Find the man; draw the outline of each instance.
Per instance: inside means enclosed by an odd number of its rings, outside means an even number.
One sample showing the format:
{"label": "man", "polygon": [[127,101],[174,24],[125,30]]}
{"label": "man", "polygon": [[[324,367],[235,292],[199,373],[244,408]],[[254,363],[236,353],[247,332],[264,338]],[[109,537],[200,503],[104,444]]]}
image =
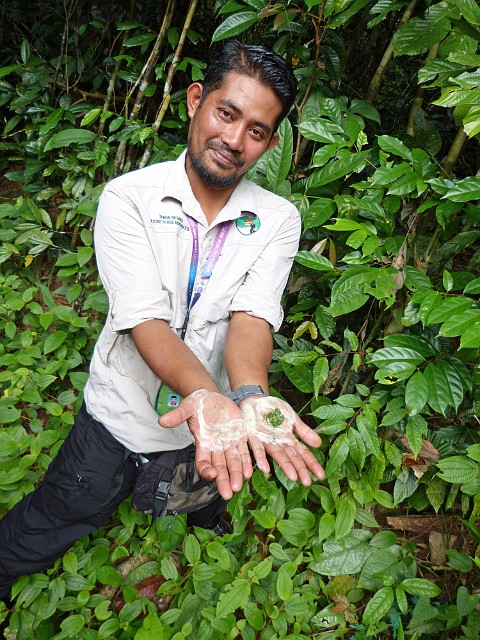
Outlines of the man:
{"label": "man", "polygon": [[[268,472],[267,453],[274,458],[290,479],[310,484],[310,471],[321,479],[324,472],[309,449],[293,436],[292,430],[311,446],[319,446],[321,440],[283,401],[268,399],[278,408],[294,413],[289,428],[272,438],[261,426],[262,416],[246,425],[241,409],[230,397],[254,405],[264,399],[272,350],[271,329],[278,330],[282,317],[280,300],[298,244],[300,225],[298,213],[290,203],[242,179],[244,173],[279,140],[277,128],[293,103],[297,85],[285,60],[268,50],[231,41],[218,53],[206,73],[204,83],[193,83],[187,90],[188,113],[191,119],[187,151],[177,160],[148,167],[113,180],[103,191],[96,222],[95,243],[98,268],[110,302],[107,320],[94,352],[83,406],[69,435],[41,485],[0,521],[0,596],[5,595],[18,576],[40,570],[64,553],[76,539],[100,527],[132,489],[135,468],[129,452],[171,451],[189,446],[195,438],[197,470],[203,478],[215,480],[220,496],[209,507],[190,515],[187,523],[212,529],[218,526],[220,510],[253,472],[250,449],[261,471]],[[168,412],[168,399],[173,394],[185,399]]]}

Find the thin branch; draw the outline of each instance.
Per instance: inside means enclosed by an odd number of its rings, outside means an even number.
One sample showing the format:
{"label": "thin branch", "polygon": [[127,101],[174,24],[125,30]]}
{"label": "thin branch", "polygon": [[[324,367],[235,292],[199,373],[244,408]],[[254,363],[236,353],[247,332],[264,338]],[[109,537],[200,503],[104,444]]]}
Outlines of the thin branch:
{"label": "thin branch", "polygon": [[[393,38],[392,38],[373,77],[366,95],[365,100],[371,103],[373,103],[378,93],[386,69],[394,53],[393,44]],[[394,35],[408,22],[414,10],[418,0],[412,0],[401,17]]]}
{"label": "thin branch", "polygon": [[[411,107],[408,118],[406,129],[407,134],[413,137],[414,135],[414,120],[416,112],[421,108],[423,104],[424,94],[425,90],[423,86],[419,84],[417,88],[416,94]],[[440,42],[438,42],[429,49],[426,59],[429,60],[437,58],[440,45]]]}
{"label": "thin branch", "polygon": [[[160,50],[163,44],[172,21],[177,0],[169,0],[168,4],[160,30],[151,53],[138,78],[134,86],[139,86],[135,103],[129,117],[129,120],[135,120],[138,116],[143,104],[143,100],[144,92],[147,87],[151,75],[159,56]],[[123,165],[127,141],[121,141],[117,150],[114,163],[114,174],[118,176]],[[132,96],[132,90],[127,97],[126,104],[131,94]]]}
{"label": "thin branch", "polygon": [[[172,82],[182,53],[189,28],[193,19],[198,2],[198,0],[192,0],[185,21],[173,59],[171,63],[165,84],[162,103],[158,111],[152,127],[153,132],[157,133],[170,103]],[[151,138],[148,143],[141,160],[140,164],[140,168],[145,167],[151,155],[153,146],[153,138]]]}

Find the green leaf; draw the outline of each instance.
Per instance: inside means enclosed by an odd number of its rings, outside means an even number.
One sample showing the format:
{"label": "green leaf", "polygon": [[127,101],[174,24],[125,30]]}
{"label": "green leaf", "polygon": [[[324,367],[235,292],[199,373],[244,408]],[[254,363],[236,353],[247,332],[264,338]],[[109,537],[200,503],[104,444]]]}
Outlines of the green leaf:
{"label": "green leaf", "polygon": [[362,414],[357,417],[357,428],[364,443],[366,448],[367,455],[373,455],[379,460],[381,455],[380,448],[380,443],[375,426],[370,423]]}
{"label": "green leaf", "polygon": [[469,176],[469,177],[463,179],[456,182],[455,186],[448,190],[446,194],[442,198],[454,201],[455,202],[466,202],[480,199],[480,177]]}
{"label": "green leaf", "polygon": [[276,588],[278,596],[282,600],[287,601],[292,597],[293,593],[293,583],[291,577],[283,567],[281,567],[277,574]]}
{"label": "green leaf", "polygon": [[223,618],[240,608],[244,607],[248,600],[250,593],[250,584],[246,579],[238,578],[220,595],[216,608],[216,616],[219,618]]}
{"label": "green leaf", "polygon": [[379,589],[368,602],[363,614],[362,621],[363,624],[374,624],[380,621],[390,610],[393,604],[395,596],[394,591],[392,587],[384,587]]}
{"label": "green leaf", "polygon": [[470,327],[480,322],[480,309],[472,308],[464,311],[451,317],[442,324],[439,333],[440,336],[453,337],[458,336],[465,332]]}
{"label": "green leaf", "polygon": [[438,3],[426,11],[424,17],[419,17],[411,18],[395,35],[393,41],[393,46],[395,55],[415,55],[423,53],[442,40],[450,32],[450,22],[447,16],[449,7],[448,3]]}
{"label": "green leaf", "polygon": [[411,496],[416,490],[418,486],[418,481],[412,472],[410,472],[408,468],[404,468],[395,481],[393,494],[394,496],[394,503],[397,505],[401,504],[404,500]]}
{"label": "green leaf", "polygon": [[343,463],[346,459],[349,453],[349,439],[347,433],[343,433],[335,440],[329,451],[329,457],[327,462],[325,472],[326,470],[327,477],[335,471],[340,468]]}
{"label": "green leaf", "polygon": [[223,544],[217,541],[213,541],[208,544],[207,549],[207,555],[212,558],[218,561],[220,567],[225,570],[231,570],[231,558],[230,554],[226,548]]}
{"label": "green leaf", "polygon": [[401,587],[409,594],[420,597],[424,596],[429,598],[438,596],[442,592],[441,588],[429,580],[421,578],[407,578],[401,582]]}
{"label": "green leaf", "polygon": [[139,34],[127,39],[124,43],[124,46],[129,47],[142,45],[147,44],[156,38],[156,35],[152,33],[145,33],[143,34]]}
{"label": "green leaf", "polygon": [[115,568],[110,566],[102,566],[97,569],[97,577],[98,581],[105,585],[123,585],[123,579]]}
{"label": "green leaf", "polygon": [[187,561],[191,564],[197,564],[200,560],[201,552],[200,545],[196,537],[192,534],[188,534],[185,539],[183,545],[183,550],[185,554]]}
{"label": "green leaf", "polygon": [[317,253],[310,251],[299,251],[295,257],[295,261],[309,268],[313,269],[317,271],[329,271],[333,270],[333,266],[329,260],[323,256]]}
{"label": "green leaf", "polygon": [[49,334],[45,341],[43,351],[45,355],[54,351],[63,344],[67,336],[67,333],[63,331],[56,331],[53,333]]}
{"label": "green leaf", "polygon": [[308,191],[330,183],[352,173],[359,172],[365,167],[370,150],[359,152],[338,160],[333,160],[320,169],[312,173],[307,180],[306,189]]}
{"label": "green leaf", "polygon": [[255,509],[250,511],[255,521],[262,527],[266,529],[271,529],[275,526],[276,522],[276,518],[275,514],[271,511],[267,509],[261,510]]}
{"label": "green leaf", "polygon": [[480,322],[478,322],[473,325],[469,327],[461,337],[460,344],[460,349],[476,348],[480,347]]}
{"label": "green leaf", "polygon": [[289,379],[297,389],[304,393],[313,393],[313,371],[306,365],[291,366],[284,362],[280,362],[284,371]]}
{"label": "green leaf", "polygon": [[102,112],[102,108],[94,108],[87,112],[81,121],[80,124],[81,127],[87,126],[91,124],[99,117]]}
{"label": "green leaf", "polygon": [[315,118],[303,122],[298,125],[298,130],[305,138],[326,144],[331,143],[335,143],[336,140],[335,135],[341,134],[345,133],[342,127],[324,118]]}
{"label": "green leaf", "polygon": [[467,294],[480,294],[480,277],[473,280],[472,280],[468,283],[464,289],[464,293]]}
{"label": "green leaf", "polygon": [[427,402],[428,396],[428,385],[421,371],[417,371],[407,382],[405,393],[405,404],[410,415],[413,416],[419,413],[424,407]]}
{"label": "green leaf", "polygon": [[374,365],[379,368],[392,364],[403,363],[409,366],[417,366],[425,361],[425,357],[415,349],[411,348],[393,346],[379,349],[368,358],[368,363]]}
{"label": "green leaf", "polygon": [[91,142],[95,137],[95,132],[82,129],[67,129],[53,135],[46,143],[43,150],[46,151],[62,147],[67,147],[73,144],[85,144]]}
{"label": "green leaf", "polygon": [[423,438],[429,428],[423,416],[415,415],[409,418],[406,427],[406,436],[410,447],[415,457],[418,455],[423,445]]}
{"label": "green leaf", "polygon": [[295,546],[301,547],[307,542],[308,532],[303,530],[299,524],[290,520],[280,520],[277,525],[278,529],[285,539],[291,544]]}
{"label": "green leaf", "polygon": [[343,407],[340,405],[336,404],[334,405],[324,405],[319,407],[312,412],[312,415],[322,420],[336,419],[338,420],[347,419],[354,416],[355,412],[352,408],[348,407]]}
{"label": "green leaf", "polygon": [[480,8],[478,4],[477,0],[457,0],[457,6],[468,23],[476,25],[480,25]]}
{"label": "green leaf", "polygon": [[167,580],[176,580],[178,577],[178,571],[176,566],[174,562],[168,557],[164,557],[161,561],[160,565],[161,571],[162,576]]}
{"label": "green leaf", "polygon": [[313,373],[313,381],[315,397],[318,397],[320,390],[325,382],[328,376],[329,370],[329,365],[327,357],[319,357],[316,361],[314,366]]}
{"label": "green leaf", "polygon": [[336,540],[343,538],[350,533],[354,526],[356,511],[356,506],[355,502],[352,498],[348,497],[340,500],[337,509],[337,513],[335,521],[335,536]]}
{"label": "green leaf", "polygon": [[318,198],[313,201],[306,213],[302,216],[303,230],[304,232],[311,228],[315,228],[320,226],[332,216],[336,209],[335,201],[325,198]]}
{"label": "green leaf", "polygon": [[116,633],[120,627],[120,622],[117,617],[107,620],[99,627],[98,632],[98,640],[102,640],[108,638],[115,637]]}
{"label": "green leaf", "polygon": [[373,553],[374,549],[366,542],[370,539],[371,534],[364,530],[355,530],[349,535],[339,540],[329,540],[324,543],[323,551],[318,560],[311,563],[310,568],[314,571],[322,575],[333,576],[359,573],[369,556]]}
{"label": "green leaf", "polygon": [[443,301],[440,305],[436,307],[428,314],[425,325],[438,324],[443,323],[453,316],[455,316],[472,307],[473,301],[467,298],[459,297],[451,297]]}
{"label": "green leaf", "polygon": [[258,12],[248,11],[244,11],[233,14],[218,26],[213,35],[212,39],[212,43],[225,39],[234,37],[246,30],[258,20],[259,16]]}
{"label": "green leaf", "polygon": [[391,153],[411,162],[413,161],[412,153],[411,152],[406,145],[396,138],[391,136],[383,135],[378,137],[378,143],[381,149],[387,153]]}
{"label": "green leaf", "polygon": [[463,363],[456,360],[451,362],[445,358],[435,364],[429,363],[424,371],[424,377],[428,387],[428,402],[434,410],[444,415],[449,406],[457,409],[463,400],[464,394],[464,382],[462,374]]}
{"label": "green leaf", "polygon": [[252,602],[247,602],[244,609],[245,618],[249,625],[256,631],[261,631],[263,628],[265,623],[263,611],[259,610],[256,604]]}
{"label": "green leaf", "polygon": [[444,502],[446,490],[446,483],[437,476],[434,476],[429,482],[426,488],[426,494],[428,498],[430,503],[434,509],[437,514]]}
{"label": "green leaf", "polygon": [[293,150],[293,135],[292,126],[286,117],[279,126],[278,131],[280,138],[279,143],[268,152],[264,157],[266,161],[266,173],[268,182],[274,193],[277,188],[288,176],[292,160]]}
{"label": "green leaf", "polygon": [[456,484],[460,484],[468,482],[477,478],[479,469],[477,462],[465,456],[451,456],[438,461],[437,465],[440,470],[438,477],[446,482]]}
{"label": "green leaf", "polygon": [[151,610],[143,621],[142,625],[139,630],[135,633],[134,640],[164,640],[163,628],[164,628],[156,613]]}
{"label": "green leaf", "polygon": [[78,614],[70,615],[69,617],[63,620],[60,625],[62,631],[61,635],[65,638],[74,638],[83,628],[85,624],[85,620],[82,615]]}

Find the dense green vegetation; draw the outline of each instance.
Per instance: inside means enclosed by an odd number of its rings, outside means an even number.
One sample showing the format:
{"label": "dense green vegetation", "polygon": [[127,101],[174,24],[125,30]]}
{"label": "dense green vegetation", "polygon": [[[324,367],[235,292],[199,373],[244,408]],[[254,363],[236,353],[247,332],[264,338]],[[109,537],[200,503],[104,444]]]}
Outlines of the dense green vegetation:
{"label": "dense green vegetation", "polygon": [[282,142],[251,170],[251,179],[295,202],[304,220],[302,242],[285,296],[286,322],[278,335],[271,373],[272,392],[282,394],[324,438],[319,457],[326,467],[326,480],[309,488],[291,484],[280,471],[266,479],[259,471],[229,505],[235,531],[221,540],[202,530],[187,531],[183,517],[153,523],[124,502],[110,523],[89,538],[82,539],[48,571],[18,580],[10,603],[0,603],[6,638],[47,640],[53,638],[164,640],[391,638],[477,638],[480,633],[479,590],[480,434],[480,174],[480,9],[477,0],[303,0],[270,4],[264,0],[201,2],[67,2],[12,1],[1,6],[0,106],[2,110],[0,232],[0,517],[40,480],[73,422],[107,303],[95,268],[92,229],[99,194],[110,177],[151,163],[177,157],[184,147],[188,125],[184,97],[189,81],[201,79],[212,43],[231,36],[272,46],[291,62],[300,81],[295,109],[281,126]]}

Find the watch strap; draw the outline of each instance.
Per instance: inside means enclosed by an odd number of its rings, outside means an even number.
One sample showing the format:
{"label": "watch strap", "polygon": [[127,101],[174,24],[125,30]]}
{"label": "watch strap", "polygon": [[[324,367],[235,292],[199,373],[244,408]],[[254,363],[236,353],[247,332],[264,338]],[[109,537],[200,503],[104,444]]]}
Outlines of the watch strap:
{"label": "watch strap", "polygon": [[242,385],[230,393],[226,395],[231,399],[237,404],[243,400],[248,397],[257,395],[266,396],[268,395],[261,386],[257,385]]}

